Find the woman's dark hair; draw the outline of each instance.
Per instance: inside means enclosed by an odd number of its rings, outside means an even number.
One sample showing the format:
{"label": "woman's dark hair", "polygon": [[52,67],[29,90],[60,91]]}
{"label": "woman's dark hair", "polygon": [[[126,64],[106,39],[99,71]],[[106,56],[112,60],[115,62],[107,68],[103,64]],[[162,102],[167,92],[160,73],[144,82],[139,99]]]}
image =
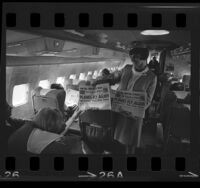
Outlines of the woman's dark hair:
{"label": "woman's dark hair", "polygon": [[142,60],[146,60],[148,58],[149,54],[149,52],[148,48],[140,48],[136,47],[138,48],[132,48],[129,52],[129,54],[130,56],[135,55],[140,55],[140,59]]}
{"label": "woman's dark hair", "polygon": [[102,70],[102,74],[107,76],[108,75],[110,74],[109,70],[105,68],[105,69]]}
{"label": "woman's dark hair", "polygon": [[58,133],[58,134],[62,132],[64,128],[64,121],[62,113],[57,109],[53,109],[48,107],[40,110],[36,115],[34,119],[35,127],[49,132]]}
{"label": "woman's dark hair", "polygon": [[53,89],[64,89],[61,84],[60,84],[55,83],[51,84],[50,88]]}

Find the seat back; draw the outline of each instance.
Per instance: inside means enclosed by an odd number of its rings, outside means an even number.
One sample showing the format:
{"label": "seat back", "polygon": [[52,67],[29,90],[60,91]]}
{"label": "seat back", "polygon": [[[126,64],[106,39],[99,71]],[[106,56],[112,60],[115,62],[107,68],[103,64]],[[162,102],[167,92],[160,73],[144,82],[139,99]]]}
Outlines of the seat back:
{"label": "seat back", "polygon": [[170,134],[175,137],[181,140],[185,139],[190,140],[190,110],[186,107],[184,107],[184,106],[180,104],[175,106],[172,109],[172,114],[170,130]]}
{"label": "seat back", "polygon": [[60,89],[59,90],[53,89],[43,89],[40,87],[39,87],[35,89],[32,96],[32,100],[34,112],[36,113],[41,109],[47,107],[59,109],[63,114],[64,116],[64,104],[66,93],[64,90]]}
{"label": "seat back", "polygon": [[18,129],[13,133],[12,134],[9,138],[8,143],[8,153],[11,154],[15,155],[19,154],[22,155],[26,154],[30,154],[31,153],[27,151],[27,142],[31,133],[35,126],[33,121],[27,121],[23,126]]}
{"label": "seat back", "polygon": [[114,121],[113,123],[114,117],[114,113],[109,110],[88,110],[82,114],[79,119],[80,123],[81,135],[82,133],[82,138],[94,152],[102,152],[106,149],[106,145],[109,145],[114,139]]}

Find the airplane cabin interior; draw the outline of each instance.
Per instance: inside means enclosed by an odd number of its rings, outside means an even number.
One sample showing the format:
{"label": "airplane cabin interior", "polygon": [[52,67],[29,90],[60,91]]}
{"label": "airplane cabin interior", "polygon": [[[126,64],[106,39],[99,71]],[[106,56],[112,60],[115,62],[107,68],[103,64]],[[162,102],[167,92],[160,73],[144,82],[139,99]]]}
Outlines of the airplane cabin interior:
{"label": "airplane cabin interior", "polygon": [[[150,153],[168,154],[173,153],[186,153],[190,151],[190,105],[191,49],[190,32],[181,30],[167,31],[163,34],[150,30],[153,34],[139,30],[32,30],[28,31],[10,30],[6,30],[6,100],[11,109],[10,119],[15,120],[23,120],[31,122],[40,111],[44,108],[51,108],[56,109],[63,115],[63,121],[67,125],[71,117],[75,117],[67,130],[67,135],[73,139],[68,140],[71,149],[69,154],[77,154],[80,148],[84,154],[127,154],[126,148],[122,141],[114,138],[115,130],[116,118],[120,113],[114,113],[110,110],[89,110],[80,114],[76,118],[74,114],[79,105],[79,85],[84,84],[89,85],[99,79],[103,74],[105,68],[109,74],[116,75],[128,65],[133,64],[129,55],[130,50],[136,48],[147,48],[149,52],[146,65],[156,77],[157,81],[155,90],[149,106],[145,111],[138,143],[133,152],[135,154],[140,153],[148,155]],[[110,90],[119,91],[120,85],[117,83],[109,86]],[[7,132],[5,138],[7,141],[20,127],[13,131]],[[56,84],[63,89],[51,89],[52,84]],[[48,146],[49,152],[53,147]],[[129,147],[128,154],[132,153]],[[61,138],[54,135],[56,139]],[[45,135],[43,131],[40,135]],[[27,153],[31,152],[31,148]]]}

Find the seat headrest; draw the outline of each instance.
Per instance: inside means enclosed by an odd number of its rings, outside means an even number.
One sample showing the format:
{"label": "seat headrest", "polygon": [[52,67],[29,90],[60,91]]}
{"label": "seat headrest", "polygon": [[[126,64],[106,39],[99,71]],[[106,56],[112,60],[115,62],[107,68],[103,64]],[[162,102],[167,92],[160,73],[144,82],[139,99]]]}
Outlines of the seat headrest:
{"label": "seat headrest", "polygon": [[56,96],[57,95],[61,93],[65,93],[65,90],[59,89],[44,89],[40,87],[37,87],[37,88],[33,90],[32,97],[33,95],[38,96],[46,96],[50,94],[51,94],[52,97],[52,94]]}
{"label": "seat headrest", "polygon": [[40,95],[43,96],[47,95],[48,93],[56,89],[41,89],[40,91]]}
{"label": "seat headrest", "polygon": [[61,89],[44,89],[40,87],[39,87],[34,90],[32,95],[33,99],[33,107],[35,111],[37,111],[42,108],[47,107],[58,108],[63,114],[64,112],[64,103],[66,94],[65,90]]}
{"label": "seat headrest", "polygon": [[44,89],[42,87],[38,87],[36,88],[32,91],[32,96],[40,96],[40,90]]}

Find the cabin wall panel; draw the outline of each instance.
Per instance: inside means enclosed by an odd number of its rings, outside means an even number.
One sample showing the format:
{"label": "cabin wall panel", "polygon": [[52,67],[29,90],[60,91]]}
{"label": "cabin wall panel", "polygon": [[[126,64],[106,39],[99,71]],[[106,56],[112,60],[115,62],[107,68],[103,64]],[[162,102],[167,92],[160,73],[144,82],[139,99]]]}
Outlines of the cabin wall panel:
{"label": "cabin wall panel", "polygon": [[[29,84],[29,88],[28,103],[25,104],[17,107],[14,107],[12,111],[12,117],[16,118],[20,118],[24,119],[31,118],[33,115],[32,103],[31,94],[32,91],[35,87],[35,83],[37,82],[38,74],[38,66],[32,66],[28,67],[26,66],[24,67],[9,67],[7,73],[8,78],[9,76],[9,81],[6,82],[7,88],[7,95],[9,99],[8,100],[9,104],[13,105],[12,104],[12,97],[13,89],[15,85],[27,84],[27,83]],[[12,70],[12,74],[9,75],[10,70],[9,69],[11,68]]]}
{"label": "cabin wall panel", "polygon": [[38,84],[40,80],[49,80],[50,82],[54,82],[55,80],[55,78],[57,74],[57,66],[55,65],[50,65],[52,66],[48,65],[40,65],[39,68],[38,74],[38,78],[37,82]]}
{"label": "cabin wall panel", "polygon": [[7,67],[6,70],[6,99],[9,104],[11,104],[11,96],[12,98],[11,94],[12,96],[11,87],[11,79],[13,72],[13,67]]}
{"label": "cabin wall panel", "polygon": [[17,107],[14,107],[12,112],[12,116],[15,118],[28,119],[32,118],[34,114],[32,104],[32,92],[38,85],[40,80],[44,80],[48,79],[51,83],[55,83],[57,78],[61,76],[65,76],[65,79],[68,79],[71,74],[76,74],[78,79],[79,74],[85,72],[87,75],[88,71],[90,71],[94,72],[95,70],[99,70],[104,68],[108,68],[112,67],[117,66],[122,62],[120,61],[116,63],[116,61],[102,61],[100,62],[95,62],[91,63],[91,62],[87,63],[87,62],[72,64],[65,64],[43,65],[21,66],[15,66],[17,67],[11,66],[7,67],[6,76],[6,96],[9,104],[12,104],[12,94],[14,86],[17,85],[29,83],[29,90],[28,103],[25,104]]}

